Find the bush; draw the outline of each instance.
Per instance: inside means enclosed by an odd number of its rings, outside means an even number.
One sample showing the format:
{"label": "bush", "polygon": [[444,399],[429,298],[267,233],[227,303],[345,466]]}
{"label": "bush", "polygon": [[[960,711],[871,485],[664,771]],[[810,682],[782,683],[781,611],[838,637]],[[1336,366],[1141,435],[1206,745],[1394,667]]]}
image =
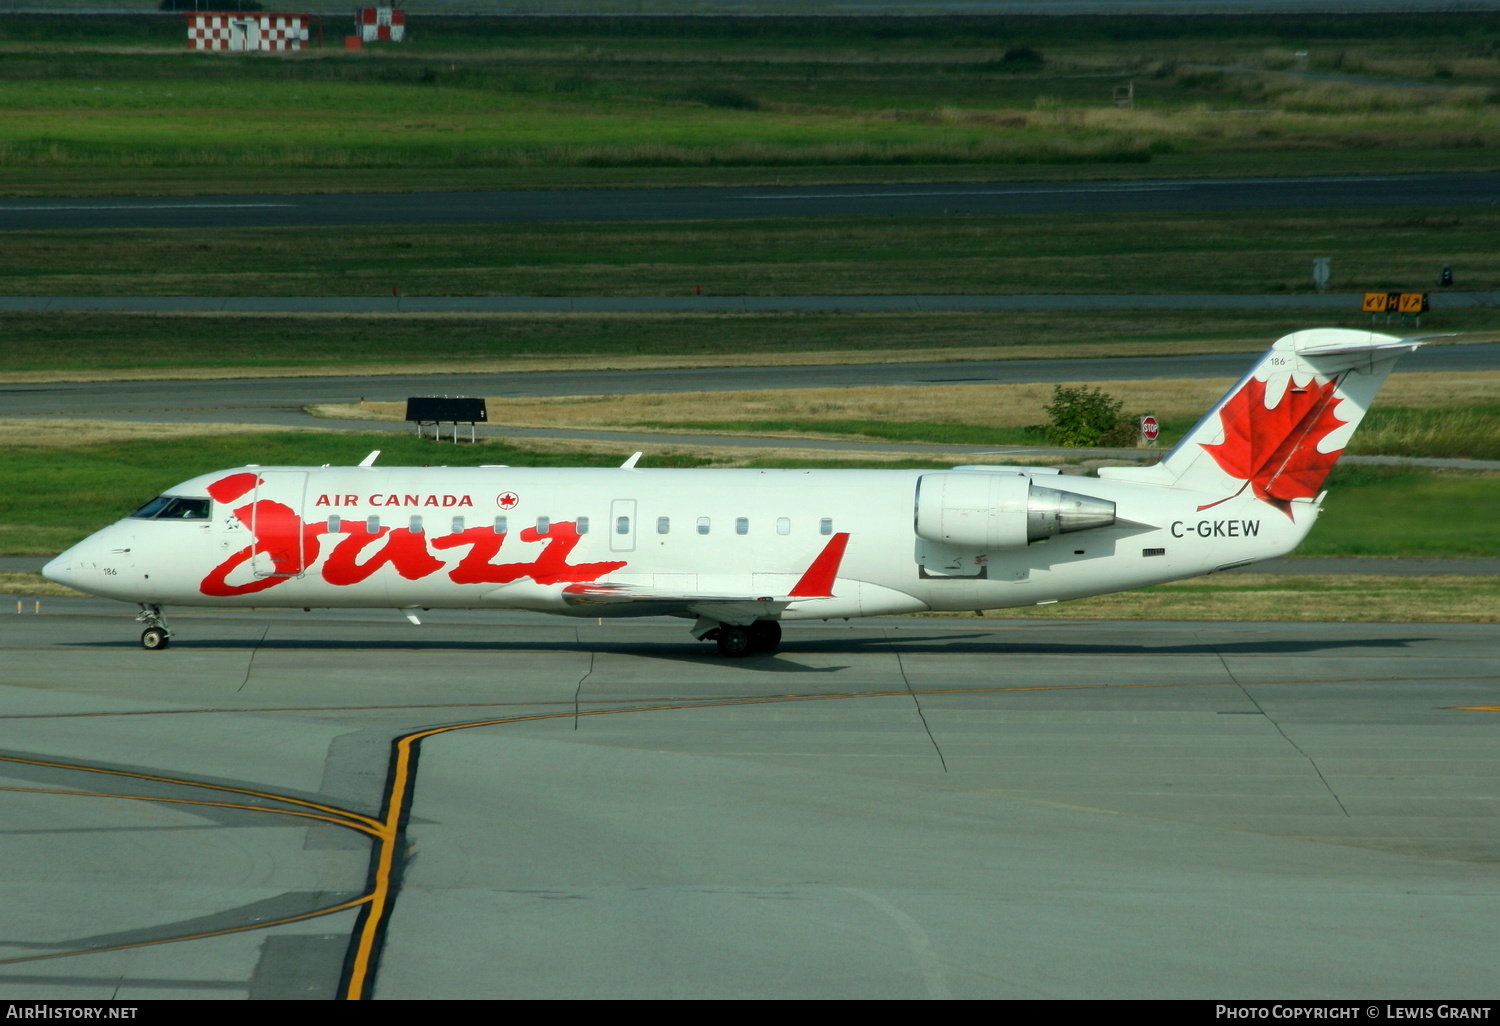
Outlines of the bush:
{"label": "bush", "polygon": [[1058,384],[1054,388],[1053,401],[1044,407],[1050,418],[1050,423],[1046,429],[1048,440],[1055,445],[1069,447],[1099,447],[1108,435],[1113,444],[1133,444],[1133,434],[1129,442],[1119,443],[1121,427],[1130,428],[1129,421],[1121,416],[1123,401],[1112,397],[1099,388],[1066,388]]}
{"label": "bush", "polygon": [[699,86],[679,94],[681,98],[690,102],[700,103],[710,107],[744,110],[759,110],[760,104],[754,97],[736,89],[712,86]]}
{"label": "bush", "polygon": [[1044,59],[1040,52],[1028,46],[1015,46],[1006,50],[1001,59],[1001,63],[1005,69],[1014,71],[1039,69],[1044,64]]}

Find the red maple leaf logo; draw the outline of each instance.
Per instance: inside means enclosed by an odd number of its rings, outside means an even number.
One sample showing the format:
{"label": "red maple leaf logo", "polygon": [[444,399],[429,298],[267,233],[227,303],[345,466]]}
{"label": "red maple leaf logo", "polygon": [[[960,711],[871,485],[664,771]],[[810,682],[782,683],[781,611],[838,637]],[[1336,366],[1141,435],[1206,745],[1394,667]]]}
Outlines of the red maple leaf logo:
{"label": "red maple leaf logo", "polygon": [[1291,516],[1290,499],[1315,496],[1343,449],[1319,453],[1318,442],[1346,422],[1332,412],[1339,399],[1334,395],[1337,379],[1320,384],[1315,379],[1302,387],[1291,381],[1276,406],[1265,408],[1266,383],[1253,378],[1221,407],[1219,412],[1225,438],[1222,443],[1201,445],[1226,473],[1245,480],[1257,497]]}

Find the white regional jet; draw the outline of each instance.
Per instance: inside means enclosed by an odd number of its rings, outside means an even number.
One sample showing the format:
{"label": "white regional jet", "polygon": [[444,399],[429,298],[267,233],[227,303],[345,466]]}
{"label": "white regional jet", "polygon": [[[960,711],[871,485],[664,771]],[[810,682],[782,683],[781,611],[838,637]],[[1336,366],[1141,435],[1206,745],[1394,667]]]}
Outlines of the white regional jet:
{"label": "white regional jet", "polygon": [[838,470],[640,469],[633,459],[615,469],[382,468],[369,457],[359,467],[242,467],[193,477],[61,554],[42,570],[47,579],[93,594],[141,604],[142,646],[164,650],[171,636],[163,606],[394,607],[417,623],[416,610],[432,608],[524,609],[587,617],[673,615],[695,621],[691,632],[731,657],[776,649],[783,621],[1039,605],[1197,576],[1287,554],[1305,537],[1319,513],[1322,484],[1397,358],[1421,343],[1362,331],[1318,328],[1283,337],[1160,462],[1147,467],[1103,467],[1096,478],[1060,477],[1055,469],[961,465],[950,470]]}

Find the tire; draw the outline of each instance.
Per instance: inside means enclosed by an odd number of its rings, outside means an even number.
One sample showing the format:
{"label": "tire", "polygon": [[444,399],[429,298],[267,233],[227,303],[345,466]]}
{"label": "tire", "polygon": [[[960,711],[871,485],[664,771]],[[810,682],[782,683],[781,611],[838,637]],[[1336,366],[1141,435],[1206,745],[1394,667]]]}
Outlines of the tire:
{"label": "tire", "polygon": [[747,655],[752,649],[751,637],[748,631],[744,628],[732,626],[726,626],[720,629],[715,640],[720,654],[727,657],[741,657]]}
{"label": "tire", "polygon": [[149,651],[157,651],[166,649],[170,641],[170,636],[164,628],[158,627],[149,627],[142,633],[140,641],[143,648]]}
{"label": "tire", "polygon": [[781,640],[781,628],[778,620],[756,620],[748,629],[752,650],[757,652],[770,653],[776,650]]}

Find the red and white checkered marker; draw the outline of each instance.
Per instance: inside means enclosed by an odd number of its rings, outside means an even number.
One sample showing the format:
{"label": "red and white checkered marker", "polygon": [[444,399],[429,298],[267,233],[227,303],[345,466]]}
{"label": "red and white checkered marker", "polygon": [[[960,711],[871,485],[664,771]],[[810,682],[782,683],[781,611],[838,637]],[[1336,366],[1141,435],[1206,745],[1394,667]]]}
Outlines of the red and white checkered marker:
{"label": "red and white checkered marker", "polygon": [[303,49],[310,37],[311,16],[306,14],[194,12],[186,14],[188,43],[190,48],[202,50],[256,50],[279,51]]}

